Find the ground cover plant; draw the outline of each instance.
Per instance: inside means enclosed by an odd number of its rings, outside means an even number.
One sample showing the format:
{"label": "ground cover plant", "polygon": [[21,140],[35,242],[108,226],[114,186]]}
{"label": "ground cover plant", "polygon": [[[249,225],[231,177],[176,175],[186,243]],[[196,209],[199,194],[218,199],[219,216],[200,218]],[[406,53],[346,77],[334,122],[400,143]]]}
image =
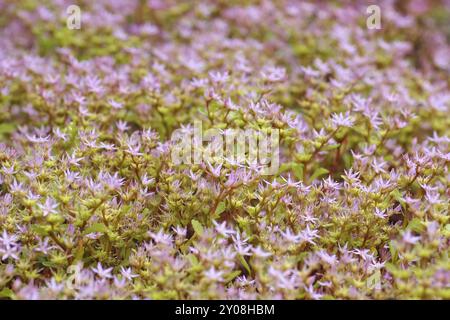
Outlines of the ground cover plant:
{"label": "ground cover plant", "polygon": [[[214,1],[136,0],[65,1],[0,0],[0,297],[10,299],[450,299],[449,225],[450,162],[450,1],[380,1],[381,29],[368,29],[366,8],[372,3],[357,1],[218,0]],[[267,133],[279,131],[279,168],[275,174],[263,175],[258,164],[233,162],[174,163],[172,133],[180,129],[189,134],[196,120],[201,122],[203,130],[220,129],[225,135],[232,129],[252,129]],[[68,6],[77,5],[81,10],[81,28],[68,28]]]}

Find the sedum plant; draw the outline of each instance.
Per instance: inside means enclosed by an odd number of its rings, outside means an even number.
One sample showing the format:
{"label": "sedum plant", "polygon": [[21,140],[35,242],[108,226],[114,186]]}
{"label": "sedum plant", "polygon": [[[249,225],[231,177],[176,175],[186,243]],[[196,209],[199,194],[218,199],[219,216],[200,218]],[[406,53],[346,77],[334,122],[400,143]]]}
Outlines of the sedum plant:
{"label": "sedum plant", "polygon": [[[350,1],[179,1],[171,0],[77,1],[81,9],[81,30],[66,27],[68,1],[0,0],[0,239],[0,297],[12,299],[450,299],[449,223],[450,99],[450,3],[446,1],[380,1],[383,28],[371,31],[366,25],[366,3]],[[278,129],[280,165],[276,174],[264,176],[257,165],[233,162],[189,164],[172,162],[173,132],[179,129],[190,131],[195,121],[201,121],[203,129],[252,129],[267,132]]]}

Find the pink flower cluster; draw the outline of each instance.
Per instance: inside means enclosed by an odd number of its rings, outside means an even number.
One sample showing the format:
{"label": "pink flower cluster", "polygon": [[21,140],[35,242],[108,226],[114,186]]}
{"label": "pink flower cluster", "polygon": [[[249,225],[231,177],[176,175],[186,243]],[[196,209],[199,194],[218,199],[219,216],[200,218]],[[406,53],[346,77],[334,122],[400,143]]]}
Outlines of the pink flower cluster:
{"label": "pink flower cluster", "polygon": [[[366,28],[366,1],[296,1],[285,0],[227,1],[123,0],[76,1],[81,10],[81,29],[69,29],[66,25],[68,1],[0,0],[0,247],[0,298],[16,299],[450,299],[450,223],[449,218],[450,166],[450,4],[448,0],[379,1],[383,27],[377,31]],[[172,133],[179,128],[190,129],[194,121],[201,121],[203,129],[279,131],[280,165],[277,174],[265,176],[258,165],[227,160],[221,163],[177,164],[172,161]]]}

